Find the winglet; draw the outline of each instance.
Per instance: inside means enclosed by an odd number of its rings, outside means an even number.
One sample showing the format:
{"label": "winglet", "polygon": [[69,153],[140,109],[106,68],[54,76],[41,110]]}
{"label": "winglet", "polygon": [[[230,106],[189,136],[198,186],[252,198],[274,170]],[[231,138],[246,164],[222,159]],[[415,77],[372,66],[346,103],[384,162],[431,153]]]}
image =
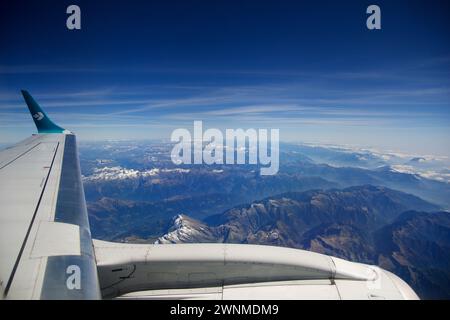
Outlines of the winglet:
{"label": "winglet", "polygon": [[39,133],[61,133],[66,130],[53,123],[47,115],[42,109],[39,105],[27,91],[21,89],[21,92],[24,98]]}

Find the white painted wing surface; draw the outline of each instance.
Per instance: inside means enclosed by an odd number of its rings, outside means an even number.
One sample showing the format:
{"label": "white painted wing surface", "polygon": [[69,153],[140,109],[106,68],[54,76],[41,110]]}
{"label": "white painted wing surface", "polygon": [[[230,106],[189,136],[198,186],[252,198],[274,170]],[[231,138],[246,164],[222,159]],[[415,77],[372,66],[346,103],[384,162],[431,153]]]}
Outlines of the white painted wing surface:
{"label": "white painted wing surface", "polygon": [[[89,230],[76,149],[75,135],[52,132],[51,134],[38,134],[14,146],[0,152],[0,278],[2,298],[10,299],[29,299],[100,298]],[[72,264],[79,267],[81,284],[86,288],[68,288],[66,281],[70,275],[67,271]]]}

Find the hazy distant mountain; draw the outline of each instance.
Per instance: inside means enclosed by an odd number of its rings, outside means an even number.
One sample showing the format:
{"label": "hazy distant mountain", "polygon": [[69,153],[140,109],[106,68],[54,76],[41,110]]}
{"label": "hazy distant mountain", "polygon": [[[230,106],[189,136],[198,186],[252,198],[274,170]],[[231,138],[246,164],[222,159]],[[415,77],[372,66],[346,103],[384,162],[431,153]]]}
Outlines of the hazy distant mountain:
{"label": "hazy distant mountain", "polygon": [[409,163],[417,164],[415,163],[422,163],[426,162],[426,159],[423,157],[415,157],[411,159],[410,158]]}
{"label": "hazy distant mountain", "polygon": [[118,169],[117,176],[122,178],[114,178],[89,177],[85,179],[84,184],[88,201],[94,201],[106,197],[140,201],[157,201],[175,196],[191,196],[213,194],[223,194],[232,196],[244,202],[266,197],[270,195],[290,191],[302,191],[317,188],[327,188],[338,187],[336,183],[328,181],[318,176],[313,177],[296,174],[280,174],[272,176],[260,176],[258,172],[243,169],[223,170],[210,170],[200,167],[191,169],[187,172],[161,170],[155,174],[147,174],[148,171],[142,171],[138,174],[128,173]]}
{"label": "hazy distant mountain", "polygon": [[[218,165],[210,166],[195,165],[175,166],[170,159],[171,143],[161,143],[115,142],[102,145],[83,145],[80,157],[84,179],[84,184],[87,201],[94,202],[104,197],[117,199],[137,201],[157,201],[180,196],[201,196],[211,194],[222,194],[230,200],[228,208],[285,192],[317,189],[342,188],[367,184],[378,185],[410,193],[446,208],[450,208],[450,184],[445,182],[446,177],[450,175],[440,160],[422,158],[428,166],[420,174],[415,171],[424,166],[422,162],[414,161],[417,157],[404,158],[393,154],[386,155],[367,151],[357,151],[328,147],[293,145],[282,144],[280,156],[280,172],[274,176],[260,176],[258,166],[240,165]],[[199,218],[219,212],[213,208],[211,213],[186,212]],[[408,159],[418,163],[416,167],[403,165]]]}

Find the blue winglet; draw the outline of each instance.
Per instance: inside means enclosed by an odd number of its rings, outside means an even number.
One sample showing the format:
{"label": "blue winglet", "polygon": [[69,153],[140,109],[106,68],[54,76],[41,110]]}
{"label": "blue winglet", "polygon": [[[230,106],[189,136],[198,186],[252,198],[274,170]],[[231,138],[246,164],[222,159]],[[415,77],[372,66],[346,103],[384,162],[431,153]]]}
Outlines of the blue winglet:
{"label": "blue winglet", "polygon": [[61,133],[66,130],[60,127],[50,120],[50,119],[47,115],[33,98],[27,91],[21,90],[23,96],[30,112],[33,118],[35,124],[39,133]]}

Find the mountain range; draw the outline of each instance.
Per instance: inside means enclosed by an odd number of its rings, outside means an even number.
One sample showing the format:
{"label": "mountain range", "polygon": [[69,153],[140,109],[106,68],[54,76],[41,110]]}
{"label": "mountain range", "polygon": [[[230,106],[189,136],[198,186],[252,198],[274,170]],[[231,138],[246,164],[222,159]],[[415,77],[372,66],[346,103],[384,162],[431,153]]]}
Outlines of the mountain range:
{"label": "mountain range", "polygon": [[176,215],[164,234],[155,243],[180,243],[213,242],[263,244],[299,248],[335,256],[354,261],[378,265],[399,275],[411,285],[422,298],[450,298],[450,213],[438,211],[438,207],[414,196],[386,188],[366,185],[339,190],[296,192],[288,193],[258,201],[231,209],[221,214],[212,216],[203,221],[199,221],[184,215]]}
{"label": "mountain range", "polygon": [[450,204],[450,180],[449,161],[445,157],[409,155],[365,149],[361,150],[331,146],[280,144],[280,170],[276,176],[259,176],[259,167],[252,165],[174,165],[170,159],[171,143],[160,142],[117,141],[81,145],[80,160],[92,234],[97,239],[113,241],[146,243],[215,242],[253,243],[300,248],[371,264],[379,265],[398,274],[416,289],[421,298],[449,298],[449,234],[448,219]]}

